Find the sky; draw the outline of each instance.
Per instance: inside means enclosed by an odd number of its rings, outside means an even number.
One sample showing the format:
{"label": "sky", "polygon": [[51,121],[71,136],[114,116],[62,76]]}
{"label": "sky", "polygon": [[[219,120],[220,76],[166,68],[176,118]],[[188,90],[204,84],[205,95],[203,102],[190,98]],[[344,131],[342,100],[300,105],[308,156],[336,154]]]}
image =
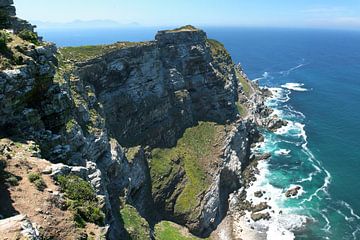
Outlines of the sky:
{"label": "sky", "polygon": [[331,28],[360,29],[360,0],[50,0],[14,0],[17,10],[18,16],[31,21],[54,22],[64,23],[76,20],[111,20],[123,24],[136,23],[143,26],[177,26],[189,24],[197,26],[225,26],[270,27]]}

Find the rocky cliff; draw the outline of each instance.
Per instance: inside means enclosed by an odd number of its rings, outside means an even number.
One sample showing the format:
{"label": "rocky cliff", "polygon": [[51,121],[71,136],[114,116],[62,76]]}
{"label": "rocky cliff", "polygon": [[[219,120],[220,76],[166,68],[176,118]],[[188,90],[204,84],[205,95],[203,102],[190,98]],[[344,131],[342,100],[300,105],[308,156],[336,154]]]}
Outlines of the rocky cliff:
{"label": "rocky cliff", "polygon": [[[72,239],[102,238],[113,239],[166,239],[167,230],[183,234],[181,225],[200,237],[209,236],[227,214],[229,195],[244,186],[243,171],[250,162],[250,145],[260,138],[254,122],[267,111],[262,102],[262,92],[244,77],[241,67],[234,65],[230,56],[220,42],[208,39],[203,31],[190,26],[172,30],[158,32],[154,41],[137,43],[119,42],[111,45],[56,49],[54,45],[42,41],[33,31],[31,26],[16,18],[12,1],[0,1],[2,31],[0,86],[1,172],[2,176],[1,188],[15,204],[8,202],[0,210],[0,214],[6,218],[21,214],[28,216],[5,220],[26,223],[22,233],[33,238]],[[20,188],[11,185],[12,176],[17,180],[17,186],[35,185],[39,191],[35,193],[37,204],[45,203],[51,211],[27,208],[18,192]],[[48,222],[39,219],[46,219],[51,215],[68,230],[55,231]],[[62,212],[62,219],[54,210]],[[49,188],[41,188],[41,182]]]}

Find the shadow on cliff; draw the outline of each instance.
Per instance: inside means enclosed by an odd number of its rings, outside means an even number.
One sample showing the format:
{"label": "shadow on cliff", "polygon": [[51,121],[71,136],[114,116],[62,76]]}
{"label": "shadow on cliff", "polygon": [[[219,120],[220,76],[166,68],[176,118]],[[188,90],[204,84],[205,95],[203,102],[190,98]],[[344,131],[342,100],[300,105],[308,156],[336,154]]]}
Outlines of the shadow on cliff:
{"label": "shadow on cliff", "polygon": [[4,170],[6,166],[6,161],[4,160],[0,160],[0,215],[4,218],[6,218],[14,216],[20,213],[13,207],[13,203],[9,189],[10,185],[17,185],[17,182],[20,178]]}

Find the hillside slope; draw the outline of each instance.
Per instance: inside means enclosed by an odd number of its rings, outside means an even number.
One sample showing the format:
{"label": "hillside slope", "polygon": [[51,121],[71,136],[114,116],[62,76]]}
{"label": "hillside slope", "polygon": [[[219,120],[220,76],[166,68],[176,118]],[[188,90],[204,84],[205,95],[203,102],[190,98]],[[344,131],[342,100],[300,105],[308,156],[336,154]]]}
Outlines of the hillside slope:
{"label": "hillside slope", "polygon": [[[203,31],[190,26],[159,32],[154,41],[137,43],[121,42],[110,45],[56,49],[54,45],[43,41],[34,33],[31,25],[15,17],[11,1],[1,0],[0,10],[4,17],[0,38],[1,65],[0,84],[1,189],[6,193],[0,213],[5,219],[0,221],[0,229],[11,236],[25,235],[34,239],[163,239],[167,236],[174,236],[185,239],[197,239],[185,230],[200,237],[208,237],[227,215],[229,208],[228,199],[230,194],[244,186],[248,180],[244,171],[251,163],[251,145],[261,139],[256,125],[266,126],[270,122],[266,118],[270,112],[263,104],[263,92],[245,76],[240,66],[236,66],[222,44],[214,40],[210,40]],[[33,203],[40,206],[36,209],[25,209]],[[276,119],[270,119],[273,125],[280,124]],[[42,221],[49,218],[57,222]],[[56,231],[54,225],[61,226]]]}

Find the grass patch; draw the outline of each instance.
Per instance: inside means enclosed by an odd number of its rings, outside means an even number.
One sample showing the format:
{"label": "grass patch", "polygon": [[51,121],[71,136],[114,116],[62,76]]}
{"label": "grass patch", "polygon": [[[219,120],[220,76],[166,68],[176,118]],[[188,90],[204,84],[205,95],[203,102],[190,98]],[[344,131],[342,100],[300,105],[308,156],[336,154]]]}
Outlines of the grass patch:
{"label": "grass patch", "polygon": [[186,185],[177,199],[175,205],[175,214],[193,216],[197,214],[195,210],[199,203],[199,195],[208,189],[210,182],[204,165],[212,161],[216,150],[215,146],[224,131],[224,126],[208,122],[202,122],[197,126],[186,130],[182,138],[178,140],[176,147],[169,149],[154,149],[152,152],[152,158],[150,162],[151,174],[153,185],[153,193],[158,191],[167,186],[167,183],[178,173],[180,166],[184,168],[186,173]]}
{"label": "grass patch", "polygon": [[189,31],[194,31],[198,30],[198,29],[191,25],[186,25],[178,28],[176,28],[172,30],[168,30],[167,32],[174,32]]}
{"label": "grass patch", "polygon": [[162,221],[155,226],[155,240],[170,240],[168,239],[175,240],[196,240],[201,239],[196,237],[189,234],[185,228],[183,229],[179,226],[171,222],[166,221]]}
{"label": "grass patch", "polygon": [[239,112],[240,116],[245,116],[247,115],[247,111],[246,107],[242,104],[238,102],[236,104],[238,112]]}
{"label": "grass patch", "polygon": [[42,191],[47,187],[47,186],[42,177],[39,173],[30,173],[28,176],[28,180],[32,183],[34,184],[37,189],[37,190]]}
{"label": "grass patch", "polygon": [[210,46],[211,51],[214,56],[219,56],[223,55],[230,58],[230,55],[223,44],[220,42],[216,40],[212,39],[208,39],[207,41]]}
{"label": "grass patch", "polygon": [[99,206],[95,191],[89,183],[81,178],[76,176],[71,175],[69,176],[60,176],[56,179],[60,185],[61,191],[64,192],[67,199],[67,204],[70,210],[72,210],[74,215],[74,220],[78,228],[79,227],[85,227],[87,221],[99,225],[104,225],[105,216]]}
{"label": "grass patch", "polygon": [[124,223],[124,226],[130,236],[130,239],[134,240],[138,240],[149,239],[150,233],[150,228],[148,222],[143,218],[140,215],[135,208],[130,205],[125,205],[120,211],[121,216]]}
{"label": "grass patch", "polygon": [[129,160],[127,161],[132,161],[138,153],[140,151],[141,147],[142,146],[134,146],[136,147],[132,147],[127,149],[125,154],[127,159]]}
{"label": "grass patch", "polygon": [[71,47],[67,47],[61,48],[59,49],[64,59],[64,60],[85,61],[96,58],[113,51],[122,48],[134,46],[141,45],[145,44],[145,42],[119,42],[114,44],[108,45],[99,45],[87,46]]}
{"label": "grass patch", "polygon": [[238,79],[240,84],[242,85],[243,89],[244,92],[247,97],[249,97],[251,95],[252,91],[250,84],[238,71],[237,69],[236,71],[236,76]]}

